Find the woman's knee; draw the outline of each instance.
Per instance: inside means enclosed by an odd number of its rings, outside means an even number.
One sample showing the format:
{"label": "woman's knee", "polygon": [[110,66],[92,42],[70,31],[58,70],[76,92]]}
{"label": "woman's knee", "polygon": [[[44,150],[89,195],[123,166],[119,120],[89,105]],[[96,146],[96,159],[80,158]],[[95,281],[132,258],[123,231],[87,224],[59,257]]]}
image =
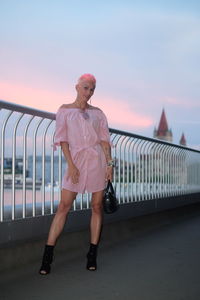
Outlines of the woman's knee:
{"label": "woman's knee", "polygon": [[72,205],[72,204],[76,197],[77,193],[76,193],[66,190],[63,189],[62,191],[62,195],[60,203],[58,207],[57,213],[67,214],[69,211]]}
{"label": "woman's knee", "polygon": [[66,202],[61,201],[58,207],[57,213],[66,214],[68,213],[71,207],[71,203],[64,203]]}
{"label": "woman's knee", "polygon": [[102,202],[97,202],[99,203],[93,203],[91,204],[92,212],[97,213],[101,213],[102,211]]}

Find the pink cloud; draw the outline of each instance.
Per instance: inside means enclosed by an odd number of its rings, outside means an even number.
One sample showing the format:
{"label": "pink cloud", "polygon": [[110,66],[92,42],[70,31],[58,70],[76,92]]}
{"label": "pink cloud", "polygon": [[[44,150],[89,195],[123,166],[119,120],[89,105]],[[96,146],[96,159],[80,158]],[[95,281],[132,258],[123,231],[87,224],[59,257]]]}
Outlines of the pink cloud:
{"label": "pink cloud", "polygon": [[193,102],[187,99],[185,99],[181,98],[181,99],[173,97],[165,97],[164,100],[165,103],[169,103],[170,104],[179,106],[183,107],[187,109],[188,108],[196,108],[200,107],[200,105],[199,101],[193,101]]}
{"label": "pink cloud", "polygon": [[[71,102],[65,99],[74,99],[75,95],[70,94],[66,95],[53,90],[49,89],[48,90],[35,87],[32,87],[20,84],[12,83],[4,81],[0,81],[0,99],[7,101],[34,108],[51,112],[56,112],[59,106],[64,103]],[[117,99],[107,98],[104,96],[98,96],[98,90],[92,99],[92,104],[102,109],[105,113],[108,119],[109,127],[117,128],[121,128],[129,130],[141,128],[146,128],[153,125],[153,120],[145,115],[139,114],[133,110],[131,106],[127,102]]]}
{"label": "pink cloud", "polygon": [[[151,126],[154,124],[153,119],[141,114],[136,113],[138,112],[133,111],[133,109],[129,104],[129,103],[114,99],[110,98],[108,99],[101,97],[103,98],[99,98],[94,101],[98,103],[97,106],[101,108],[105,113],[108,119],[110,128],[111,127],[115,126],[118,126],[129,129],[132,128],[134,129],[139,128],[146,128]],[[93,103],[95,107],[95,105],[97,104]]]}
{"label": "pink cloud", "polygon": [[27,86],[20,84],[12,83],[4,81],[0,81],[0,99],[22,105],[32,107],[37,109],[44,110],[50,112],[56,112],[57,109],[63,102],[65,95],[55,91],[43,89]]}

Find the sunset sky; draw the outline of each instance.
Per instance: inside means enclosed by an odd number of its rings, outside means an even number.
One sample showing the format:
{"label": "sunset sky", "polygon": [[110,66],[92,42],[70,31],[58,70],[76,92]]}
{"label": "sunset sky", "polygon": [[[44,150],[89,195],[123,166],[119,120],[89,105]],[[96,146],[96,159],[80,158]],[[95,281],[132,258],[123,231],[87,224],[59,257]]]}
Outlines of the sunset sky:
{"label": "sunset sky", "polygon": [[172,130],[174,137],[173,143],[178,143],[183,131],[189,147],[200,148],[200,48],[200,1],[185,0],[151,1],[146,0],[134,1],[103,0],[99,1],[35,0],[0,0],[0,99],[11,102],[55,113],[61,104],[74,101],[76,95],[74,87],[79,76],[84,73],[93,73],[97,79],[97,87],[91,103],[101,108],[106,113],[110,127],[125,130],[146,136],[152,137],[154,127],[158,125],[162,109],[165,109],[169,126]]}

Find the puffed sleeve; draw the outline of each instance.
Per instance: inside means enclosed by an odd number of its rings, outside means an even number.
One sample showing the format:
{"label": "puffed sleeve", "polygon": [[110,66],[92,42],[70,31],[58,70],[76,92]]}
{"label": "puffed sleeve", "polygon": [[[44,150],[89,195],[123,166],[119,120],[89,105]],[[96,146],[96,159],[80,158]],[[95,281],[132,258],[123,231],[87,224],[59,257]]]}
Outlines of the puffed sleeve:
{"label": "puffed sleeve", "polygon": [[60,142],[68,142],[67,126],[66,117],[66,113],[65,109],[63,109],[59,108],[56,114],[56,122],[55,131],[54,142],[52,146],[53,146],[54,151],[57,150],[57,146],[61,146]]}
{"label": "puffed sleeve", "polygon": [[105,141],[109,143],[111,147],[112,145],[113,147],[113,145],[110,140],[110,135],[108,125],[107,119],[104,113],[102,111],[101,113],[100,128],[100,133],[99,131],[100,136],[100,140],[103,141]]}

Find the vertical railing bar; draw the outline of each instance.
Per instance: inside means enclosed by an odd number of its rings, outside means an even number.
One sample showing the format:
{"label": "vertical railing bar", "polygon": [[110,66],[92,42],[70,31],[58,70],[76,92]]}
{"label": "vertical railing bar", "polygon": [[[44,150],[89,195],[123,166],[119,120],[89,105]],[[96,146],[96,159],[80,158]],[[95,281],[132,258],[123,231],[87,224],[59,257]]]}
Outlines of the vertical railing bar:
{"label": "vertical railing bar", "polygon": [[142,200],[143,202],[144,198],[144,189],[145,191],[144,186],[144,159],[145,155],[143,147],[145,145],[145,141],[142,141],[142,143],[140,149],[141,153],[140,154],[140,167],[141,175],[140,180],[141,178],[140,183],[140,201]]}
{"label": "vertical railing bar", "polygon": [[139,194],[138,201],[141,201],[141,178],[142,180],[141,173],[141,155],[142,151],[141,151],[143,144],[143,140],[140,140],[139,145],[138,143],[139,148],[138,146],[139,151],[138,166],[139,174],[138,174],[139,190]]}
{"label": "vertical railing bar", "polygon": [[146,200],[149,200],[150,198],[150,185],[149,170],[149,164],[150,156],[151,142],[148,141],[147,145],[146,154],[146,192],[147,190],[146,196]]}
{"label": "vertical railing bar", "polygon": [[150,199],[153,199],[154,197],[154,193],[153,195],[154,189],[154,169],[153,171],[154,163],[154,155],[155,143],[152,143],[152,145],[150,153],[150,158],[149,171],[149,175],[151,179],[150,182],[150,192],[151,190],[150,195],[151,195]]}
{"label": "vertical railing bar", "polygon": [[187,164],[186,166],[187,162],[187,152],[184,148],[184,158],[183,156],[184,162],[184,194],[187,194]]}
{"label": "vertical railing bar", "polygon": [[145,155],[146,141],[143,141],[142,145],[141,146],[141,161],[140,159],[141,165],[141,176],[142,174],[141,179],[142,183],[141,187],[142,187],[141,191],[142,197],[142,201],[145,200]]}
{"label": "vertical railing bar", "polygon": [[[115,167],[113,169],[113,184],[115,188],[117,186],[116,179],[116,166],[117,162],[116,153],[116,144],[114,142],[115,138],[118,137],[117,134],[111,134],[111,142],[113,150],[112,148],[111,151],[112,153],[113,151],[112,156],[112,157],[114,160]],[[118,195],[117,196],[118,198]]]}
{"label": "vertical railing bar", "polygon": [[160,145],[158,144],[156,145],[155,146],[155,158],[154,156],[155,160],[155,181],[154,185],[155,189],[155,195],[157,199],[159,196],[159,163],[160,157],[158,152]]}
{"label": "vertical railing bar", "polygon": [[156,151],[155,143],[153,143],[152,151],[151,160],[151,175],[152,181],[151,190],[152,198],[150,199],[154,199],[155,195],[155,149]]}
{"label": "vertical railing bar", "polygon": [[146,200],[150,200],[151,198],[151,175],[150,171],[151,161],[151,149],[153,145],[150,141],[149,143],[149,146],[147,150],[148,154],[148,159],[147,168],[147,172],[148,188],[148,199]]}
{"label": "vertical railing bar", "polygon": [[190,153],[191,152],[187,151],[187,193],[190,193]]}
{"label": "vertical railing bar", "polygon": [[52,122],[51,120],[48,120],[48,122],[42,136],[42,185],[41,189],[42,197],[42,215],[45,215],[45,160],[46,154],[45,150],[46,136],[47,132],[49,127]]}
{"label": "vertical railing bar", "polygon": [[[117,135],[115,134],[110,134],[111,143],[112,145],[111,150],[111,154],[114,161],[115,166],[116,164],[116,148],[114,142],[116,136],[117,138]],[[113,170],[113,182],[115,186],[116,180],[116,167],[114,167]]]}
{"label": "vertical railing bar", "polygon": [[181,187],[182,195],[186,194],[185,193],[184,188],[184,175],[185,177],[184,170],[184,149],[182,149],[181,152]]}
{"label": "vertical railing bar", "polygon": [[141,191],[140,196],[140,201],[142,200],[143,202],[144,198],[145,191],[144,178],[144,167],[145,157],[145,153],[143,147],[144,145],[145,147],[145,141],[143,141],[141,145],[141,149],[140,147],[141,153],[140,157],[141,168],[140,166],[141,174],[141,186],[140,193]]}
{"label": "vertical railing bar", "polygon": [[135,149],[133,154],[134,156],[134,161],[133,159],[134,163],[134,169],[135,185],[135,194],[134,192],[135,198],[134,196],[135,200],[136,203],[137,199],[137,148],[138,144],[137,146],[138,139],[136,139],[134,146],[136,147],[134,147]]}
{"label": "vertical railing bar", "polygon": [[13,111],[10,111],[4,121],[1,132],[1,171],[0,194],[0,221],[3,222],[4,218],[4,165],[5,143],[5,131],[7,123],[9,119],[13,113]]}
{"label": "vertical railing bar", "polygon": [[162,166],[161,173],[162,177],[161,178],[161,195],[163,199],[165,195],[165,183],[164,185],[165,177],[165,148],[163,145],[161,149],[162,159]]}
{"label": "vertical railing bar", "polygon": [[[130,144],[130,149],[129,149],[131,157],[131,177],[130,181],[131,187],[131,202],[133,202],[133,187],[134,183],[133,178],[133,166],[134,168],[133,159],[133,150],[134,144],[134,140],[132,137],[132,140]],[[132,150],[130,150],[131,148],[132,146]]]}
{"label": "vertical railing bar", "polygon": [[58,184],[59,188],[58,203],[59,203],[61,199],[61,195],[62,181],[62,147],[59,147],[58,152]]}
{"label": "vertical railing bar", "polygon": [[[121,200],[121,150],[122,144],[124,140],[126,137],[120,136],[120,139],[116,142],[118,143],[122,137],[122,140],[119,146],[119,167],[118,165],[119,171],[119,196],[120,194],[119,199],[119,203],[123,202]],[[123,189],[123,195],[122,199],[124,200],[124,186]]]}
{"label": "vertical railing bar", "polygon": [[[50,213],[53,214],[54,212],[54,146],[53,148],[54,144],[55,130],[54,131],[54,132],[51,137],[51,159],[50,166],[51,164],[50,173],[51,171],[50,178],[50,183],[51,187],[50,194]],[[53,123],[53,120],[52,121]]]}
{"label": "vertical railing bar", "polygon": [[144,185],[145,189],[144,196],[144,200],[147,200],[148,198],[148,175],[147,177],[148,173],[148,153],[149,143],[148,140],[144,146]]}
{"label": "vertical railing bar", "polygon": [[169,167],[169,196],[172,196],[173,190],[173,147],[170,147],[169,152],[169,165],[168,163]]}
{"label": "vertical railing bar", "polygon": [[26,218],[26,178],[27,160],[27,132],[30,124],[34,117],[35,116],[31,116],[24,130],[23,139],[23,186],[22,207],[22,217],[23,219]]}
{"label": "vertical railing bar", "polygon": [[182,194],[181,187],[180,189],[181,183],[181,174],[182,176],[181,171],[181,150],[183,149],[179,149],[178,152],[178,194]]}
{"label": "vertical railing bar", "polygon": [[160,144],[159,149],[159,198],[162,197],[162,144]]}
{"label": "vertical railing bar", "polygon": [[33,185],[32,202],[32,216],[35,217],[36,215],[36,142],[37,132],[40,125],[44,119],[45,118],[41,118],[38,123],[35,129],[33,137]]}
{"label": "vertical railing bar", "polygon": [[166,180],[166,189],[167,191],[166,194],[168,198],[170,194],[170,156],[169,158],[170,151],[170,147],[167,146],[167,150],[166,161],[166,166],[167,170],[166,173],[167,171]]}
{"label": "vertical railing bar", "polygon": [[176,150],[177,149],[173,148],[173,161],[174,167],[173,168],[174,172],[173,181],[173,196],[177,195],[176,194]]}
{"label": "vertical railing bar", "polygon": [[83,207],[83,194],[81,194],[80,201],[80,208],[82,211]]}
{"label": "vertical railing bar", "polygon": [[[123,145],[123,188],[122,187],[123,193],[123,203],[125,203],[125,145]],[[127,140],[127,136],[125,136],[122,140],[122,141],[121,145],[122,145],[122,143],[123,143],[126,138]],[[120,149],[121,151],[122,147]]]}
{"label": "vertical railing bar", "polygon": [[[127,156],[126,167],[127,177],[126,175],[127,187],[127,194],[126,201],[124,202],[129,202],[129,150],[126,155]],[[126,153],[126,148],[127,144],[131,138],[132,137],[127,137],[127,140],[124,146],[124,153]],[[129,149],[130,147],[130,142],[129,144]]]}
{"label": "vertical railing bar", "polygon": [[16,133],[18,125],[20,121],[23,116],[23,115],[21,112],[18,118],[14,127],[12,141],[12,220],[15,220],[15,188],[15,171],[16,153]]}
{"label": "vertical railing bar", "polygon": [[134,200],[136,203],[137,199],[137,148],[138,144],[137,146],[138,139],[135,139],[134,149],[135,149],[133,153],[134,157],[133,162],[134,160],[134,175],[135,187],[134,196]]}
{"label": "vertical railing bar", "polygon": [[90,201],[89,197],[89,193],[86,194],[86,200],[87,198],[86,202],[87,200],[87,209],[89,209],[90,205],[89,199]]}
{"label": "vertical railing bar", "polygon": [[[138,149],[142,140],[138,139],[136,141],[135,161],[135,198],[136,200],[134,201],[140,201],[140,163],[138,157]],[[138,184],[139,186],[139,194],[138,191]],[[137,143],[138,141],[138,145]]]}
{"label": "vertical railing bar", "polygon": [[[118,200],[120,204],[121,202],[121,191],[120,184],[121,186],[120,175],[121,177],[120,172],[121,168],[120,163],[120,154],[119,147],[117,147],[118,145],[119,140],[120,142],[121,136],[122,135],[116,135],[113,140],[113,143],[116,136],[117,138],[117,140],[115,144],[115,161],[116,167],[114,169],[116,181],[116,186],[119,190]],[[117,160],[117,153],[119,153],[118,158]],[[116,169],[117,167],[117,171]],[[116,175],[117,174],[119,175]]]}
{"label": "vertical railing bar", "polygon": [[151,172],[149,173],[151,173],[150,177],[151,175],[151,199],[154,199],[155,195],[154,190],[155,192],[155,185],[154,183],[155,173],[154,169],[155,165],[155,158],[154,160],[155,156],[154,158],[155,152],[155,143],[152,143],[151,156],[151,164],[150,162],[151,168],[150,167]]}
{"label": "vertical railing bar", "polygon": [[175,195],[177,195],[177,153],[176,148],[174,149],[175,153]]}
{"label": "vertical railing bar", "polygon": [[178,174],[179,175],[178,171],[179,172],[178,166],[179,158],[179,154],[178,156],[179,152],[179,148],[177,149],[176,150],[176,195],[178,195],[179,185],[179,179],[178,176],[179,178]]}
{"label": "vertical railing bar", "polygon": [[151,199],[150,180],[150,156],[151,158],[150,152],[151,152],[150,150],[152,146],[152,143],[150,142],[148,142],[147,153],[147,157],[146,170],[146,174],[147,190],[147,200],[150,200]]}
{"label": "vertical railing bar", "polygon": [[174,149],[172,146],[171,159],[171,196],[174,196]]}
{"label": "vertical railing bar", "polygon": [[77,210],[76,209],[77,203],[75,199],[73,202],[73,211]]}

